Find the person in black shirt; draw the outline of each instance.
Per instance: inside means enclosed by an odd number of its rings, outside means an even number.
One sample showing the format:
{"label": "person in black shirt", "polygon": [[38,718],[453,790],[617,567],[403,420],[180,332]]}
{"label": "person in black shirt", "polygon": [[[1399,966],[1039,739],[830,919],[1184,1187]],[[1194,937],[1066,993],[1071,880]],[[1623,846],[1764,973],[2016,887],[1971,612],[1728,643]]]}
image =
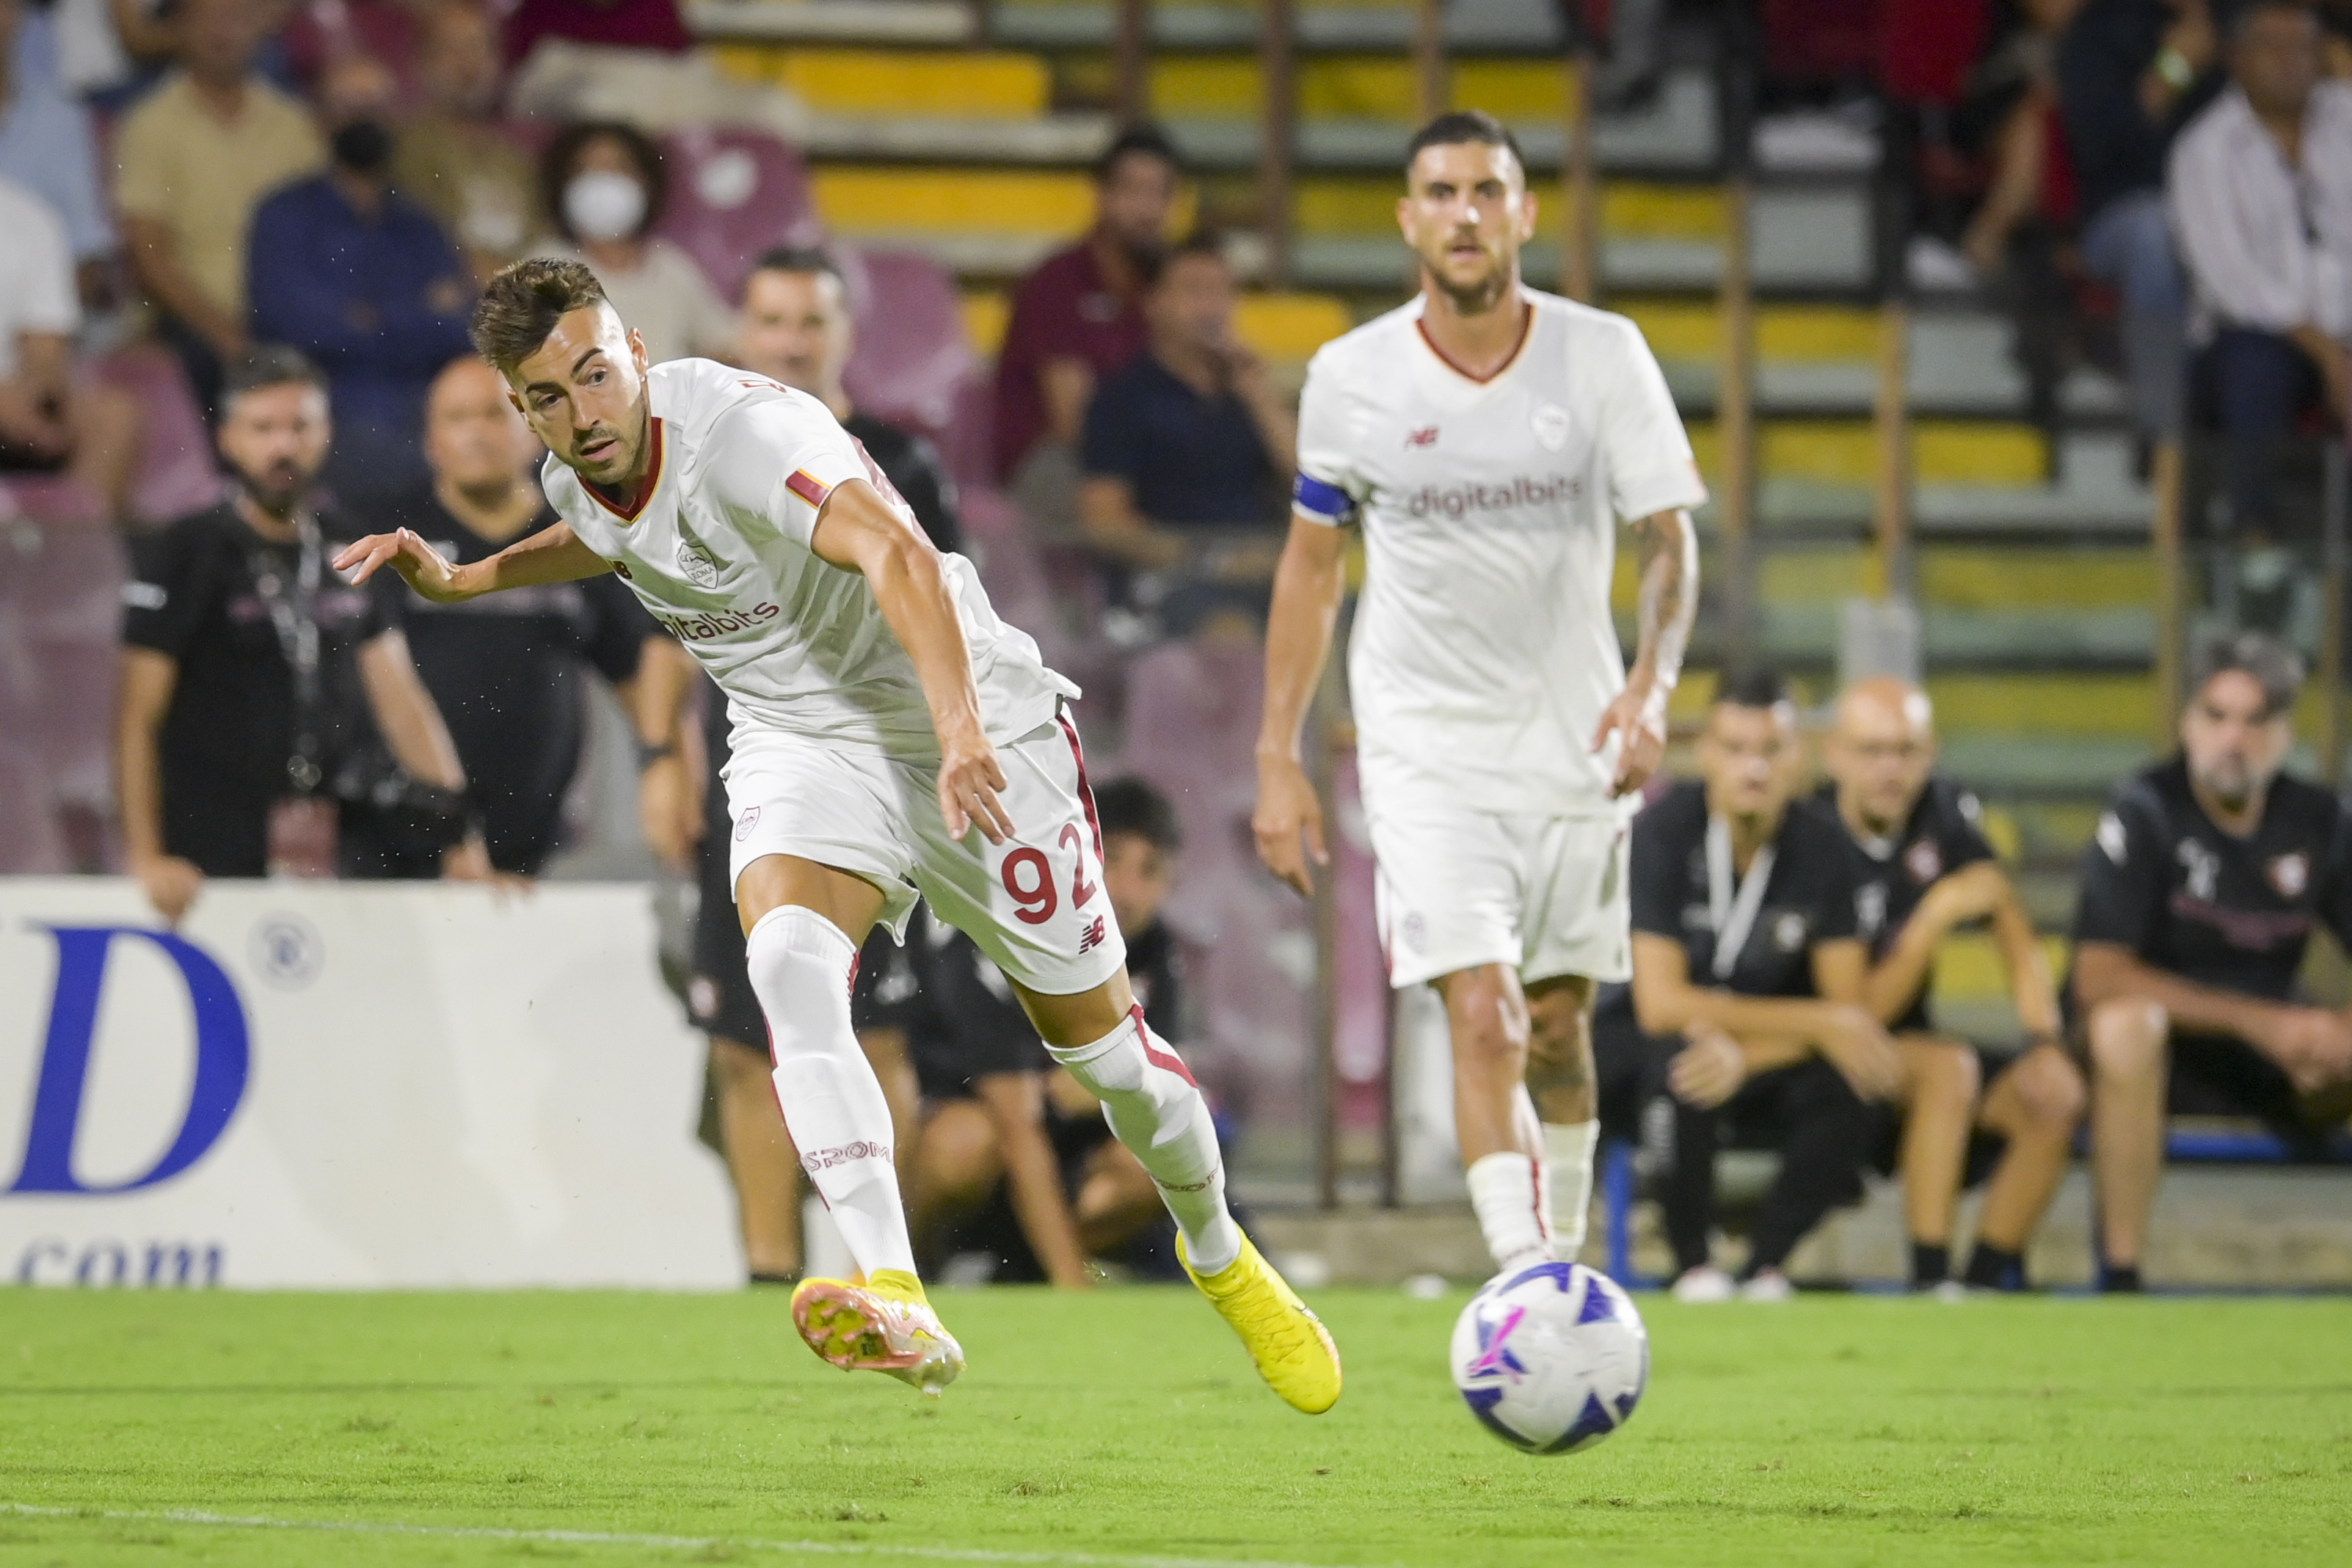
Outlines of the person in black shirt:
{"label": "person in black shirt", "polygon": [[2292,744],[2292,713],[2304,674],[2299,658],[2268,636],[2243,632],[2200,649],[2180,727],[2181,754],[2130,780],[2117,791],[2084,854],[2068,999],[2091,1070],[2093,1146],[2105,1289],[2137,1291],[2145,1230],[2162,1168],[2165,1109],[2259,1115],[2297,1143],[2352,1109],[2352,1014],[2300,1002],[2296,979],[2315,924],[2352,939],[2352,818],[2333,793],[2280,772]]}
{"label": "person in black shirt", "polygon": [[[1979,1289],[2023,1288],[2023,1251],[2065,1172],[2085,1096],[2082,1077],[2064,1050],[2054,986],[2030,921],[1983,831],[1976,798],[1934,772],[1937,750],[1928,697],[1911,682],[1882,677],[1859,682],[1842,695],[1824,753],[1831,776],[1818,800],[1842,822],[1861,861],[1861,932],[1874,950],[1866,996],[1874,1014],[1894,1032],[1916,1083],[1936,1083],[1941,1093],[1918,1099],[1903,1129],[1900,1159],[1916,1290],[1936,1287],[1947,1280],[1953,1215],[1964,1173],[2000,1145],[1964,1281]],[[2029,1046],[2019,1055],[1992,1057],[1935,1033],[1927,996],[1935,956],[1948,936],[1965,925],[1988,921]]]}
{"label": "person in black shirt", "polygon": [[[799,1161],[783,1128],[770,1077],[766,1025],[749,980],[724,833],[704,829],[730,820],[720,774],[730,756],[728,704],[674,645],[648,657],[639,698],[642,729],[657,735],[693,691],[700,691],[707,788],[701,797],[681,787],[688,759],[674,746],[650,745],[640,757],[641,788],[648,840],[667,861],[698,858],[700,888],[688,1005],[693,1021],[709,1034],[722,1144],[735,1185],[751,1275],[757,1281],[796,1280],[803,1263],[798,1209]],[[821,251],[784,248],[763,255],[747,279],[738,361],[743,368],[823,400],[879,470],[886,488],[903,499],[935,547],[952,553],[962,546],[953,486],[932,444],[853,407],[841,380],[853,347],[846,288],[837,268]],[[904,1028],[887,1010],[857,1029],[891,1105],[904,1178],[916,1145],[919,1088]],[[861,956],[859,991],[869,1000],[885,976],[897,975],[904,987],[919,984],[886,932],[876,932]]]}
{"label": "person in black shirt", "polygon": [[1729,1298],[1734,1283],[1710,1262],[1716,1155],[1727,1131],[1778,1145],[1783,1164],[1755,1217],[1744,1294],[1753,1300],[1786,1300],[1785,1258],[1831,1208],[1860,1198],[1862,1173],[1882,1125],[1873,1103],[1896,1096],[1903,1065],[1891,1040],[1863,1007],[1868,953],[1858,935],[1856,863],[1834,821],[1795,798],[1805,763],[1793,706],[1778,679],[1758,674],[1727,680],[1709,713],[1698,749],[1704,779],[1675,784],[1634,821],[1629,868],[1633,977],[1629,990],[1611,994],[1596,1019],[1596,1052],[1621,1059],[1646,1036],[1653,1089],[1662,1089],[1672,1124],[1660,1194],[1665,1228],[1676,1256],[1678,1299],[1705,1301]]}
{"label": "person in black shirt", "polygon": [[[412,655],[449,729],[484,819],[489,858],[499,871],[535,877],[557,846],[563,802],[581,758],[586,716],[581,667],[591,666],[616,687],[634,714],[634,685],[646,644],[673,645],[617,577],[604,576],[443,605],[417,598],[404,611]],[[429,485],[385,502],[372,531],[410,528],[454,563],[478,561],[555,520],[530,473],[540,447],[509,401],[504,382],[486,361],[469,355],[445,367],[430,386],[425,411],[425,456],[434,477]]]}
{"label": "person in black shirt", "polygon": [[273,867],[312,874],[488,876],[490,868],[479,832],[468,833],[462,768],[439,715],[411,662],[394,597],[345,585],[324,565],[342,544],[366,533],[331,507],[313,509],[313,486],[331,438],[324,382],[293,350],[251,350],[228,372],[217,443],[234,485],[229,499],[134,541],[125,602],[116,732],[117,787],[129,867],[165,920],[177,923],[209,877],[261,877]]}

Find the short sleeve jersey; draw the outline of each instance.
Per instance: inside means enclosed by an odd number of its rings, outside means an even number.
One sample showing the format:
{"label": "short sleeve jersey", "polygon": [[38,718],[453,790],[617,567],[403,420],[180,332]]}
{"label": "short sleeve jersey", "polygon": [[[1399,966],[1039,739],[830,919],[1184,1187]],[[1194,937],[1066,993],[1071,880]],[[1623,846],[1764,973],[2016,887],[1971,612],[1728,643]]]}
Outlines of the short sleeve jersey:
{"label": "short sleeve jersey", "polygon": [[1468,376],[1440,355],[1423,329],[1419,298],[1326,345],[1312,360],[1301,402],[1297,515],[1315,522],[1361,525],[1368,552],[1367,582],[1352,633],[1349,670],[1368,798],[1412,774],[1477,810],[1601,817],[1621,810],[1611,793],[1617,747],[1590,750],[1602,709],[1622,688],[1624,671],[1611,601],[1617,521],[1700,504],[1706,493],[1663,377],[1639,330],[1629,319],[1528,289],[1526,333],[1515,359],[1485,382]]}
{"label": "short sleeve jersey", "polygon": [[2177,758],[2144,772],[2117,790],[2083,856],[2074,942],[2119,945],[2150,966],[2202,986],[2277,1000],[2290,999],[2314,924],[2326,924],[2341,940],[2352,936],[2352,826],[2342,805],[2326,789],[2284,776],[2273,782],[2260,826],[2247,838],[2231,837],[2214,823],[2194,799],[2184,761]]}
{"label": "short sleeve jersey", "polygon": [[[1931,777],[1899,831],[1883,838],[1860,835],[1838,814],[1834,785],[1825,785],[1815,799],[1815,807],[1844,830],[1857,857],[1858,896],[1857,915],[1861,936],[1871,944],[1874,960],[1884,956],[1934,883],[1965,867],[1998,858],[1981,829],[1981,807],[1973,794],[1939,777]],[[1900,1033],[1929,1027],[1925,982],[1890,1028]]]}
{"label": "short sleeve jersey", "polygon": [[[646,484],[629,507],[596,495],[568,467],[551,457],[542,471],[549,501],[587,547],[608,560],[665,629],[678,638],[728,695],[738,747],[748,728],[798,737],[829,748],[877,752],[909,762],[936,762],[938,743],[912,661],[895,636],[863,576],[825,563],[810,548],[818,513],[836,485],[858,478],[897,502],[890,482],[818,399],[710,361],[682,359],[649,371],[651,465]],[[1009,741],[1045,723],[1078,688],[1045,666],[1032,638],[998,619],[969,560],[947,554],[942,565],[968,645],[984,724],[992,740]]]}
{"label": "short sleeve jersey", "polygon": [[[172,658],[178,675],[158,738],[164,848],[213,876],[256,877],[265,874],[268,812],[272,801],[290,792],[288,769],[297,721],[294,674],[278,639],[264,589],[295,581],[299,569],[299,547],[262,538],[226,503],[131,539],[131,578],[123,586],[122,642]],[[376,733],[358,665],[359,648],[399,624],[401,591],[382,584],[354,589],[325,577],[311,612],[320,626],[322,736],[331,760],[373,742]],[[318,518],[325,559],[365,530],[330,511]]]}
{"label": "short sleeve jersey", "polygon": [[[579,582],[536,585],[446,606],[415,598],[404,608],[411,654],[457,749],[474,801],[482,809],[491,861],[500,870],[536,875],[557,843],[564,798],[578,766],[585,737],[586,695],[581,678],[590,669],[616,685],[635,675],[645,638],[658,632],[616,578],[600,577]],[[425,487],[400,497],[371,519],[383,528],[410,528],[458,565],[486,559],[504,546],[476,535]],[[531,525],[533,531],[553,519],[544,515]]]}
{"label": "short sleeve jersey", "polygon": [[1640,813],[1633,824],[1629,874],[1632,930],[1681,943],[1694,983],[1757,997],[1815,996],[1811,950],[1822,942],[1859,938],[1857,863],[1841,828],[1808,801],[1791,802],[1771,843],[1773,859],[1758,909],[1727,976],[1717,976],[1715,965],[1719,936],[1706,849],[1709,818],[1703,783],[1687,781],[1675,785]]}

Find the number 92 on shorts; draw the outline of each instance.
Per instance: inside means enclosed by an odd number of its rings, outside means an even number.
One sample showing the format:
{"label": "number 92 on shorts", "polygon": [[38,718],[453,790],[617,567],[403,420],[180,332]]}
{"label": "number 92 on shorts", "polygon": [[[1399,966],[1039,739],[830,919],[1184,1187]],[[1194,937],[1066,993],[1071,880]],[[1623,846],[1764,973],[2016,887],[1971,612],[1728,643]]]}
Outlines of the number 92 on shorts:
{"label": "number 92 on shorts", "polygon": [[1093,989],[1122,967],[1126,948],[1102,883],[1101,845],[1077,736],[1064,716],[997,747],[1008,787],[998,797],[1017,832],[1003,844],[992,844],[975,826],[961,841],[949,837],[938,806],[936,767],[869,751],[833,749],[800,737],[739,732],[724,778],[730,809],[730,886],[759,857],[785,853],[849,872],[875,883],[886,896],[882,920],[899,939],[919,894],[940,919],[967,933],[1012,981],[1041,994],[1071,995]]}

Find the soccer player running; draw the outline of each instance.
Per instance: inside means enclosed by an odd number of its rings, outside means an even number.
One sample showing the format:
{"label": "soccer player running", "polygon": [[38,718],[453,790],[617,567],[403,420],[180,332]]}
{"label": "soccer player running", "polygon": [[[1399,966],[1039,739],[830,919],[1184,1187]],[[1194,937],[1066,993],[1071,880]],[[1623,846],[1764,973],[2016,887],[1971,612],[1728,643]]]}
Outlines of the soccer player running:
{"label": "soccer player running", "polygon": [[[1937,750],[1930,701],[1918,685],[1891,676],[1858,681],[1841,695],[1824,754],[1832,778],[1821,794],[1862,857],[1862,936],[1874,946],[1864,999],[1878,1021],[1893,1032],[1906,1071],[1898,1098],[1906,1108],[1900,1158],[1915,1290],[1932,1290],[1948,1284],[1954,1208],[1977,1132],[2000,1143],[1962,1283],[1979,1289],[2023,1289],[2023,1253],[2065,1172],[2086,1096],[2082,1076],[2065,1051],[2055,988],[2028,916],[1982,830],[1977,799],[1935,771]],[[2028,1044],[2022,1052],[1995,1057],[1934,1031],[1927,995],[1936,955],[1948,935],[1976,922],[1988,922]]]}
{"label": "soccer player running", "polygon": [[[1304,894],[1327,854],[1320,810],[1299,758],[1299,725],[1329,651],[1344,586],[1345,524],[1362,528],[1369,565],[1349,662],[1364,799],[1378,869],[1378,919],[1394,987],[1433,983],[1444,999],[1454,1050],[1456,1127],[1472,1200],[1495,1263],[1505,1271],[1578,1251],[1583,1239],[1598,1124],[1589,1030],[1594,984],[1631,975],[1624,854],[1627,800],[1656,768],[1697,594],[1695,535],[1686,512],[1706,496],[1659,368],[1632,322],[1523,286],[1518,256],[1537,220],[1516,142],[1491,115],[1457,111],[1434,120],[1412,139],[1398,222],[1420,263],[1420,296],[1324,348],[1311,363],[1303,396],[1293,522],[1274,589],[1255,829],[1265,863]],[[1630,518],[1640,549],[1640,634],[1632,672],[1623,666],[1610,603],[1616,518]]]}
{"label": "soccer player running", "polygon": [[543,486],[562,521],[480,562],[454,567],[411,531],[369,537],[336,559],[358,581],[388,564],[425,597],[446,603],[513,587],[618,573],[727,692],[734,721],[729,783],[733,883],[752,982],[772,1037],[775,1087],[791,1135],[864,1278],[803,1281],[791,1300],[795,1326],[815,1353],[843,1368],[877,1370],[934,1393],[962,1371],[963,1357],[919,1282],[892,1155],[890,1108],[852,1030],[849,990],[858,946],[878,921],[900,933],[919,893],[938,916],[969,933],[1008,977],[1055,1059],[1104,1103],[1108,1122],[1151,1175],[1179,1228],[1179,1248],[1193,1280],[1242,1337],[1263,1376],[1294,1407],[1320,1413],[1339,1398],[1341,1369],[1329,1336],[1234,1224],[1209,1111],[1181,1060],[1148,1025],[1130,991],[1075,730],[1062,708],[1076,689],[1043,664],[1032,639],[998,620],[969,561],[934,549],[873,463],[815,397],[709,361],[682,359],[649,370],[643,340],[622,322],[587,267],[533,258],[498,274],[475,309],[471,334],[549,451]]}

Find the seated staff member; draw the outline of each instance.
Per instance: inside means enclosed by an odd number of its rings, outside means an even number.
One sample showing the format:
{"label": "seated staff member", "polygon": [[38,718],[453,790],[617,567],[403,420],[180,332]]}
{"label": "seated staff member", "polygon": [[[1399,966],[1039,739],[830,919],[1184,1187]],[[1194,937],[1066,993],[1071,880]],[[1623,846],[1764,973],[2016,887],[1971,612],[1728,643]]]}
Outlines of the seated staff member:
{"label": "seated staff member", "polygon": [[[1976,798],[1934,772],[1937,752],[1931,703],[1916,684],[1884,676],[1857,683],[1842,695],[1824,752],[1831,776],[1819,800],[1838,817],[1862,860],[1862,933],[1874,949],[1866,993],[1872,1011],[1894,1034],[1916,1083],[1941,1085],[1944,1094],[1914,1108],[1902,1129],[1900,1161],[1915,1289],[1932,1289],[1947,1281],[1954,1210],[1963,1175],[1998,1150],[1964,1282],[1982,1289],[2023,1289],[2023,1251],[2064,1174],[2085,1097],[2081,1076],[2063,1049],[2055,989],[2031,923],[1983,832]],[[1983,919],[1990,925],[2029,1044],[2021,1053],[1992,1055],[1934,1032],[1927,996],[1935,956],[1947,936]]]}
{"label": "seated staff member", "polygon": [[1805,765],[1794,705],[1778,677],[1752,674],[1728,679],[1717,693],[1697,747],[1704,779],[1675,785],[1635,819],[1630,852],[1633,981],[1605,1030],[1622,1045],[1629,1007],[1672,1111],[1672,1145],[1660,1194],[1665,1228],[1677,1259],[1676,1297],[1701,1302],[1729,1299],[1735,1282],[1710,1262],[1716,1154],[1731,1130],[1780,1147],[1782,1166],[1756,1214],[1746,1278],[1738,1292],[1753,1301],[1784,1301],[1792,1291],[1781,1266],[1799,1242],[1833,1207],[1860,1198],[1861,1175],[1883,1124],[1874,1103],[1894,1098],[1903,1084],[1902,1062],[1891,1040],[1863,1007],[1868,953],[1857,934],[1855,864],[1833,821],[1796,799]]}
{"label": "seated staff member", "polygon": [[[616,576],[605,576],[444,605],[415,598],[404,612],[413,657],[446,724],[483,818],[491,863],[499,871],[535,877],[558,846],[564,800],[582,758],[587,716],[582,676],[591,668],[613,685],[634,712],[638,669],[648,650],[676,648]],[[486,361],[468,355],[446,366],[430,384],[425,411],[425,456],[432,479],[370,515],[374,532],[409,527],[460,565],[487,559],[516,539],[555,522],[531,473],[541,449],[508,397],[503,381]]]}
{"label": "seated staff member", "polygon": [[2069,1000],[2077,1040],[2087,1049],[2092,1082],[2093,1152],[2105,1291],[2140,1290],[2143,1240],[2162,1167],[2166,1109],[2260,1116],[2294,1142],[2308,1142],[2352,1109],[2352,1013],[2299,1002],[2296,979],[2314,925],[2325,924],[2342,944],[2352,935],[2352,816],[2332,792],[2281,773],[2293,740],[2292,715],[2305,673],[2299,658],[2273,638],[2242,632],[2200,649],[2180,727],[2181,752],[2122,786],[2084,853]]}

